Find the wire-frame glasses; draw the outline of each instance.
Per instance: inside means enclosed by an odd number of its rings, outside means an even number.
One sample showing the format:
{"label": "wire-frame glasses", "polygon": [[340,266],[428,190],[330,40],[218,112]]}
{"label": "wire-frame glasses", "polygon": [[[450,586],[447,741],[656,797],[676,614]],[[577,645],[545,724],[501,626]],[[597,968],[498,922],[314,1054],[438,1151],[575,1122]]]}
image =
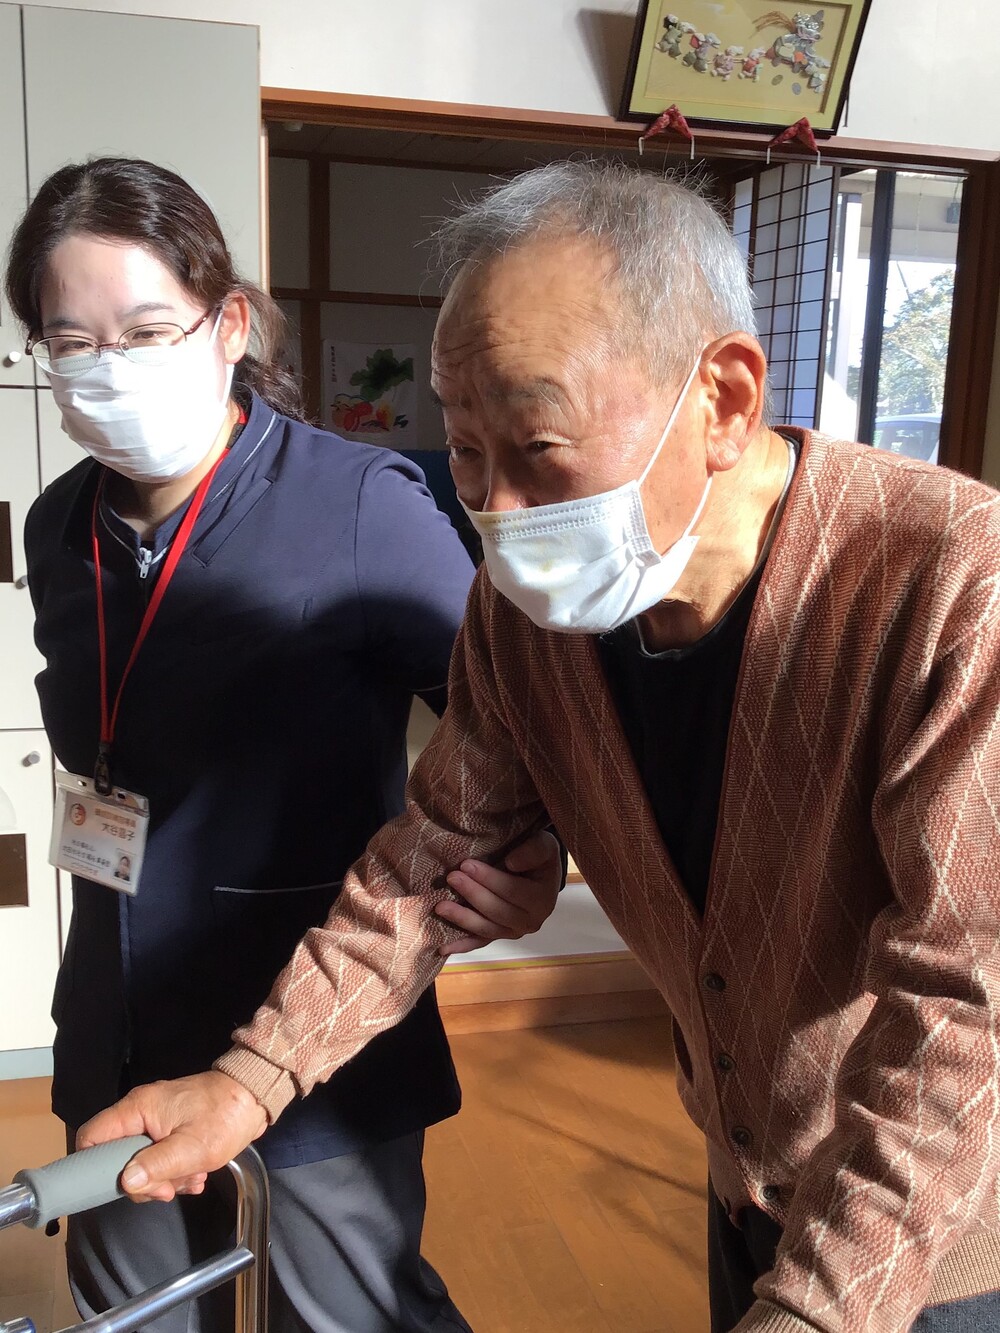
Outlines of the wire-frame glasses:
{"label": "wire-frame glasses", "polygon": [[44,372],[65,377],[79,376],[96,367],[104,351],[117,351],[133,363],[150,366],[163,365],[169,360],[171,349],[178,347],[200,328],[215,310],[210,308],[187,330],[176,324],[162,322],[140,325],[126,331],[114,342],[102,344],[76,333],[57,334],[52,337],[29,341],[26,350]]}

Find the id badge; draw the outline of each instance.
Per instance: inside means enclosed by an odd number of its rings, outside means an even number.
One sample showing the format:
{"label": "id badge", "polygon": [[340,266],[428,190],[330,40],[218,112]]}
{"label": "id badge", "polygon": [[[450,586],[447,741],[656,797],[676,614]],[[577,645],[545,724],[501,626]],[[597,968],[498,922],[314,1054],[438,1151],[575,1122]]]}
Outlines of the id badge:
{"label": "id badge", "polygon": [[62,772],[55,772],[56,798],[49,861],[55,867],[123,893],[135,895],[139,885],[148,831],[149,805],[147,798],[115,786],[107,798],[98,794],[92,779]]}

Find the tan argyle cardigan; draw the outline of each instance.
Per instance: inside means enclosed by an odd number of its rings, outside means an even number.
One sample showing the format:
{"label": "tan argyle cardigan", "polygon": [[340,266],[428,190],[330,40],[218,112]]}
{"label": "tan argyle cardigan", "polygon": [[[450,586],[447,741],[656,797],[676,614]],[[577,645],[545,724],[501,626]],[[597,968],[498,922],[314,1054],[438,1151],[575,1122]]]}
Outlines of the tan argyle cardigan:
{"label": "tan argyle cardigan", "polygon": [[442,896],[442,873],[468,855],[489,856],[550,815],[609,916],[662,991],[674,1017],[681,1095],[707,1137],[713,1181],[733,1212],[752,1200],[786,1225],[775,1269],[758,1284],[758,1301],[738,1330],[890,1333],[908,1329],[922,1306],[1000,1288],[1000,946],[1000,717],[1000,495],[959,475],[855,446],[803,435],[802,456],[753,610],[732,722],[714,862],[704,919],[699,919],[666,854],[602,675],[593,638],[539,631],[479,575],[453,661],[448,712],[412,777],[405,814],[375,837],[324,928],[310,932],[221,1067],[251,1090],[274,1116],[404,1015],[441,966],[435,951],[448,932],[431,912]]}

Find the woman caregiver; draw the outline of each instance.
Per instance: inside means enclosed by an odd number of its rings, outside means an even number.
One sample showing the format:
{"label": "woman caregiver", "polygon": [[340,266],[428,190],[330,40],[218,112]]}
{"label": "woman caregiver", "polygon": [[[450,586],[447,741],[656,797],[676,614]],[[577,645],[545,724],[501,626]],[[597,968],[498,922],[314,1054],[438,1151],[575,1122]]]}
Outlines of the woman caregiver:
{"label": "woman caregiver", "polygon": [[[407,462],[392,452],[340,440],[302,423],[293,380],[275,364],[282,317],[268,296],[238,277],[213,212],[181,178],[144,161],[105,159],[61,169],[44,183],[13,236],[6,291],[71,436],[90,456],[50,486],[30,511],[25,536],[38,646],[46,663],[37,681],[47,733],[70,778],[60,782],[56,815],[61,864],[73,870],[74,916],[55,994],[54,1110],[72,1130],[134,1085],[202,1070],[228,1046],[231,1029],[251,1017],[304,931],[324,920],[343,874],[378,827],[402,810],[407,720],[414,692],[442,711],[448,661],[473,572],[461,544]],[[460,1092],[433,996],[426,995],[405,1021],[285,1116],[260,1142],[272,1184],[273,1328],[351,1333],[468,1329],[437,1274],[419,1255],[425,1198],[421,1159],[424,1128],[458,1111]],[[75,1219],[67,1235],[71,1281],[79,1309],[87,1317],[225,1247],[234,1218],[226,1198],[209,1196],[139,1209],[125,1201]],[[439,912],[465,933],[448,951],[535,930],[553,906],[562,873],[557,843],[546,833],[511,853],[503,870],[468,862],[448,879],[455,896]],[[227,1292],[152,1325],[160,1332],[224,1328],[233,1317]]]}

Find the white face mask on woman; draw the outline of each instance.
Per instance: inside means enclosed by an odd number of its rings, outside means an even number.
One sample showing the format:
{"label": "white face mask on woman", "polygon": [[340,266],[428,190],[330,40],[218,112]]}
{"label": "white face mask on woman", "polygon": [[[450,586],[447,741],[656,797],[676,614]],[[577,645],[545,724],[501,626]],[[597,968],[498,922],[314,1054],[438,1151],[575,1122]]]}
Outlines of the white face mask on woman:
{"label": "white face mask on woman", "polygon": [[55,401],[61,412],[63,431],[102,464],[135,482],[149,482],[176,479],[195,469],[210,450],[222,426],[227,409],[234,368],[228,365],[220,394],[218,360],[214,346],[222,315],[221,310],[206,344],[188,341],[169,349],[149,349],[148,365],[115,351],[103,352],[96,366],[75,377],[48,372]]}
{"label": "white face mask on woman", "polygon": [[649,536],[640,490],[666,441],[701,363],[701,352],[675,403],[652,457],[639,479],[607,492],[565,502],[503,512],[476,512],[464,507],[483,544],[486,567],[494,586],[543,630],[600,634],[614,629],[667,597],[680,579],[697,546],[698,537],[691,535],[709,495],[710,475],[695,514],[682,536],[662,555],[656,551]]}

